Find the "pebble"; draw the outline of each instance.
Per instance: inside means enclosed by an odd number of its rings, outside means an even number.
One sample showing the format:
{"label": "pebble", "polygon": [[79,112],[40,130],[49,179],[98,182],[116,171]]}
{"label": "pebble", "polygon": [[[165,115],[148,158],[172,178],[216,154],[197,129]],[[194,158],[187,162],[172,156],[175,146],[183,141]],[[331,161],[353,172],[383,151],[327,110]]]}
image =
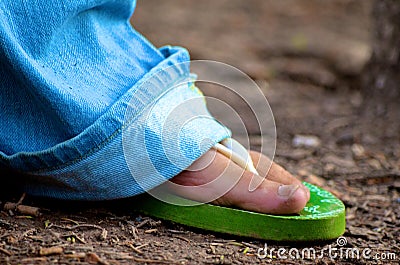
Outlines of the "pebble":
{"label": "pebble", "polygon": [[351,148],[354,158],[358,159],[362,159],[366,157],[366,153],[364,147],[362,145],[358,144],[353,144],[351,147]]}
{"label": "pebble", "polygon": [[311,135],[303,135],[297,134],[299,135],[295,135],[292,141],[292,145],[295,147],[302,147],[315,148],[320,146],[321,142],[321,141],[317,136]]}

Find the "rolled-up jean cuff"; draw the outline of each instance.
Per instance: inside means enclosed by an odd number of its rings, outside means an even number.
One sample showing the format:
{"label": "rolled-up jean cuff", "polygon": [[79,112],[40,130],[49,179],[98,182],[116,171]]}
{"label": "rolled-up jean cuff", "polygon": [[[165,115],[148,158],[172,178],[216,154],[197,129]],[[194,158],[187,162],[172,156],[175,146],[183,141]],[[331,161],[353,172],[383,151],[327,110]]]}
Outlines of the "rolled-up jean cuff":
{"label": "rolled-up jean cuff", "polygon": [[166,47],[160,50],[168,57],[154,68],[130,89],[103,115],[94,123],[74,138],[43,151],[28,153],[22,152],[9,156],[0,153],[0,160],[2,164],[21,173],[24,185],[23,189],[29,194],[62,199],[85,200],[107,200],[133,196],[155,187],[178,174],[186,168],[216,143],[230,136],[230,131],[211,116],[207,110],[205,100],[194,85],[194,78],[190,73],[190,67],[187,51],[181,48]]}

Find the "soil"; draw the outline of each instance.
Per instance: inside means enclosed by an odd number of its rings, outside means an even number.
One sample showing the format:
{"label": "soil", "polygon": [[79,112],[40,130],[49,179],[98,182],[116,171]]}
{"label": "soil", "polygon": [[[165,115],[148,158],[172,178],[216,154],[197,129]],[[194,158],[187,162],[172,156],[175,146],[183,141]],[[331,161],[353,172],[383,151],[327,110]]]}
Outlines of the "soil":
{"label": "soil", "polygon": [[[269,102],[276,120],[277,138],[276,161],[301,178],[331,191],[345,203],[347,224],[344,236],[347,241],[345,248],[371,249],[374,259],[341,256],[331,260],[328,255],[314,259],[279,259],[276,255],[258,259],[257,251],[267,243],[269,248],[315,248],[317,252],[325,248],[338,246],[336,241],[293,244],[235,237],[187,227],[135,213],[129,199],[106,202],[61,202],[26,196],[22,204],[40,208],[41,215],[24,214],[14,210],[0,211],[0,264],[271,264],[400,264],[400,143],[398,125],[369,117],[362,113],[363,99],[359,84],[360,75],[371,54],[371,22],[370,17],[371,1],[341,0],[322,1],[312,0],[287,0],[283,1],[249,0],[190,1],[180,0],[161,1],[148,0],[139,2],[132,20],[135,27],[157,46],[178,45],[187,47],[193,59],[208,59],[230,64],[244,71],[259,85]],[[316,138],[320,142],[313,146],[294,145],[293,138],[299,135]],[[252,148],[259,149],[259,130],[250,124],[248,128]],[[17,202],[22,195],[12,192],[0,196],[1,210],[7,202]],[[223,121],[224,113],[217,113]]]}

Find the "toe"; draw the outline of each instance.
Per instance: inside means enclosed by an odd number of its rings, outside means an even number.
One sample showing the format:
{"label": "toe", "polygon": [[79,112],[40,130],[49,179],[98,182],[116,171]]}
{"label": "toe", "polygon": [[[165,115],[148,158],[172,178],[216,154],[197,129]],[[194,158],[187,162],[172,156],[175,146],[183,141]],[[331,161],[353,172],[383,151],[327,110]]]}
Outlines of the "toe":
{"label": "toe", "polygon": [[253,176],[251,173],[246,172],[242,177],[235,187],[217,201],[217,203],[227,204],[228,203],[237,207],[244,209],[263,213],[280,214],[290,214],[297,213],[303,209],[308,200],[307,193],[297,184],[284,185],[281,183],[269,180],[264,180],[258,188],[251,192],[248,189],[249,182]]}
{"label": "toe", "polygon": [[300,185],[300,188],[303,189],[307,196],[308,201],[310,197],[310,193],[307,187],[304,186],[300,180],[295,177],[282,167],[274,162],[273,162],[265,155],[255,151],[250,151],[250,155],[259,174],[269,180],[270,180],[287,185],[293,184]]}

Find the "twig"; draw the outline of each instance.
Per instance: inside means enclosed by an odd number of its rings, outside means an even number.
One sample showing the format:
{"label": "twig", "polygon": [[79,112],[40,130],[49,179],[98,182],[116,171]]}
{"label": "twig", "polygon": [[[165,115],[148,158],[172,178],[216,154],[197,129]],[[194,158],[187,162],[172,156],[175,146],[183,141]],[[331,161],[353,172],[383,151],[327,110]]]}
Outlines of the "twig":
{"label": "twig", "polygon": [[170,260],[156,260],[150,259],[138,258],[134,257],[133,260],[137,262],[148,263],[152,263],[169,264],[174,264],[172,263],[176,264],[176,261]]}
{"label": "twig", "polygon": [[139,238],[138,233],[138,231],[136,227],[132,225],[129,227],[131,227],[131,231],[133,235],[134,239],[138,239]]}
{"label": "twig", "polygon": [[3,248],[0,248],[0,252],[1,252],[9,256],[10,256],[14,255],[9,251]]}
{"label": "twig", "polygon": [[23,193],[17,203],[7,202],[5,203],[3,209],[6,211],[16,211],[22,214],[34,216],[38,216],[40,215],[39,208],[25,205],[22,205],[23,200],[25,199],[26,193]]}
{"label": "twig", "polygon": [[221,243],[225,243],[234,242],[237,240],[232,239],[226,240],[228,239],[214,239],[213,242]]}
{"label": "twig", "polygon": [[172,233],[175,234],[187,234],[187,232],[185,231],[176,230],[172,229],[167,229],[167,231]]}
{"label": "twig", "polygon": [[62,226],[53,224],[53,225],[50,226],[50,225],[46,228],[49,228],[54,227],[63,229],[68,230],[75,230],[75,229],[84,227],[89,228],[93,228],[103,230],[103,228],[99,226],[91,224],[82,224],[71,226]]}
{"label": "twig", "polygon": [[190,240],[182,236],[177,235],[173,237],[180,239],[189,243],[192,242]]}
{"label": "twig", "polygon": [[150,244],[146,243],[141,245],[135,248],[139,249],[145,247],[149,245]]}
{"label": "twig", "polygon": [[21,202],[25,199],[26,193],[23,193],[20,198],[16,204],[19,205],[23,203]]}
{"label": "twig", "polygon": [[109,232],[105,229],[103,229],[101,233],[99,238],[101,241],[105,241],[107,237],[108,233]]}
{"label": "twig", "polygon": [[29,262],[29,264],[32,264],[32,262],[37,262],[35,261],[41,262],[45,262],[49,260],[45,257],[31,257],[29,258],[25,258],[20,260],[21,263],[25,263]]}
{"label": "twig", "polygon": [[7,237],[13,234],[10,233],[6,233],[2,235],[0,235],[0,239],[5,238],[3,237]]}
{"label": "twig", "polygon": [[72,238],[72,237],[79,241],[80,243],[85,244],[86,244],[85,240],[82,238],[81,238],[74,233],[66,235],[63,235],[63,237],[69,239],[67,238]]}
{"label": "twig", "polygon": [[55,255],[62,254],[64,250],[63,249],[62,247],[56,246],[52,246],[54,247],[44,248],[40,248],[39,253],[40,256],[44,256]]}
{"label": "twig", "polygon": [[229,245],[233,245],[241,247],[243,246],[243,244],[239,242],[234,241],[226,243]]}
{"label": "twig", "polygon": [[36,231],[36,229],[32,228],[33,229],[26,230],[21,236],[22,238],[26,237],[29,233]]}
{"label": "twig", "polygon": [[79,237],[80,236],[74,235],[73,235],[80,243],[85,244],[86,244],[85,240],[84,239]]}
{"label": "twig", "polygon": [[64,257],[69,258],[82,259],[86,257],[86,253],[82,252],[78,252],[80,253],[65,254]]}
{"label": "twig", "polygon": [[68,218],[61,218],[61,220],[67,221],[71,222],[76,225],[79,225],[79,222],[76,221]]}
{"label": "twig", "polygon": [[100,258],[97,254],[93,253],[88,253],[86,256],[86,261],[90,263],[92,263],[104,265],[109,265],[109,263],[105,260]]}
{"label": "twig", "polygon": [[151,221],[149,220],[151,219],[147,219],[143,221],[136,226],[136,228],[140,228]]}
{"label": "twig", "polygon": [[8,210],[16,211],[21,214],[27,215],[34,216],[36,217],[40,215],[40,208],[30,206],[19,204],[19,202],[15,203],[10,202],[6,202],[3,207],[5,211],[10,211]]}
{"label": "twig", "polygon": [[210,246],[211,252],[215,255],[216,254],[216,250],[215,246],[211,245]]}
{"label": "twig", "polygon": [[254,249],[258,249],[260,247],[253,244],[245,242],[242,241],[241,243],[246,246]]}
{"label": "twig", "polygon": [[155,228],[153,229],[149,229],[144,231],[144,233],[148,234],[153,233],[158,231],[159,230]]}
{"label": "twig", "polygon": [[26,237],[33,240],[37,241],[44,242],[44,240],[42,236],[35,236],[27,235]]}
{"label": "twig", "polygon": [[219,243],[213,242],[209,244],[212,246],[224,246],[224,244],[223,243]]}
{"label": "twig", "polygon": [[128,245],[131,249],[140,254],[143,254],[143,252],[139,249],[136,247],[135,247],[131,244],[127,244],[127,247]]}

